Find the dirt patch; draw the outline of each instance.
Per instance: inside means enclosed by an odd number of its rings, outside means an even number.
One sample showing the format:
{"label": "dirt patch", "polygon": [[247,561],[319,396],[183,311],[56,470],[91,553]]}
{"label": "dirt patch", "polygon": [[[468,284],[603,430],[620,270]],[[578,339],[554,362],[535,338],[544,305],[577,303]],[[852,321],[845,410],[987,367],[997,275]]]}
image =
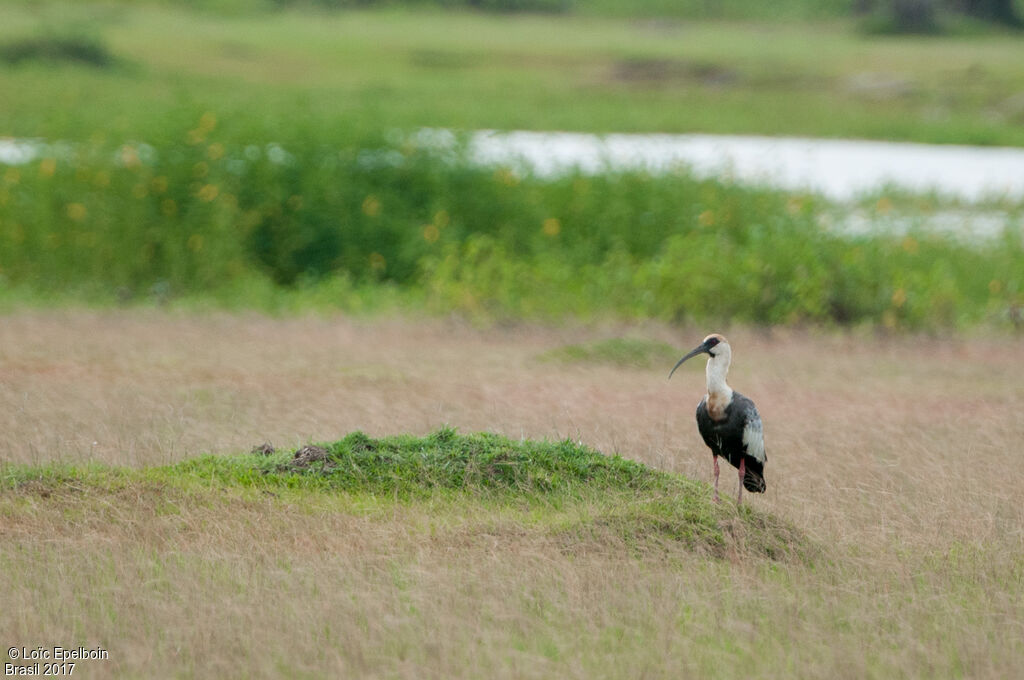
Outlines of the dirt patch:
{"label": "dirt patch", "polygon": [[314,445],[306,445],[297,450],[292,460],[278,467],[279,471],[303,471],[308,470],[314,467],[322,471],[332,470],[335,466],[331,460],[329,451],[325,448]]}
{"label": "dirt patch", "polygon": [[687,82],[695,82],[708,86],[727,86],[735,83],[740,79],[739,72],[719,64],[652,58],[637,58],[617,61],[613,66],[612,77],[614,81],[649,85],[654,84],[667,84]]}
{"label": "dirt patch", "polygon": [[48,498],[53,494],[53,489],[51,485],[45,484],[39,481],[31,480],[18,484],[13,488],[19,493],[24,495],[37,496],[43,498]]}
{"label": "dirt patch", "polygon": [[480,55],[473,55],[426,49],[412,51],[409,55],[409,62],[414,66],[433,69],[455,69],[470,68],[479,64],[481,60]]}
{"label": "dirt patch", "polygon": [[886,73],[858,72],[847,78],[844,83],[846,91],[857,96],[876,101],[883,101],[912,96],[917,92],[918,86],[913,80],[900,75]]}

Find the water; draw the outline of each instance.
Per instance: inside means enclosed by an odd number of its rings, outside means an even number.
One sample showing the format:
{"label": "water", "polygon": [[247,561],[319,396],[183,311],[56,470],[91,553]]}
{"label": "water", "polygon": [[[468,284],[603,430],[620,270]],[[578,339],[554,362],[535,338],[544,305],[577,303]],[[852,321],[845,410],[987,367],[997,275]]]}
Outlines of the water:
{"label": "water", "polygon": [[[726,176],[738,182],[821,194],[836,201],[849,201],[861,195],[892,187],[916,193],[933,192],[970,202],[993,198],[1024,199],[1024,149],[900,143],[871,141],[725,135],[612,134],[606,135],[560,132],[500,132],[484,130],[469,135],[470,156],[482,164],[520,165],[546,177],[575,169],[591,174],[612,169],[639,169],[662,173],[684,165],[700,176]],[[0,164],[23,164],[35,159],[46,145],[30,140],[0,139]],[[448,130],[427,128],[414,135],[416,140],[429,144],[454,146],[455,136]]]}
{"label": "water", "polygon": [[1024,199],[1024,149],[799,138],[719,135],[614,134],[602,136],[588,134],[553,132],[509,132],[479,131],[469,138],[472,157],[485,164],[521,164],[544,176],[575,168],[592,174],[608,168],[663,172],[684,164],[700,176],[727,176],[738,182],[821,194],[836,201],[847,201],[891,186],[915,193],[933,192],[971,202],[997,198]]}
{"label": "water", "polygon": [[[799,138],[720,135],[616,134],[602,135],[560,132],[502,132],[483,130],[468,135],[469,156],[480,164],[518,167],[549,177],[575,169],[587,173],[634,169],[659,173],[685,167],[699,176],[727,177],[739,183],[768,186],[790,191],[818,193],[841,204],[891,188],[916,193],[935,192],[944,197],[975,203],[990,199],[1024,200],[1024,149]],[[1007,224],[1017,223],[1002,211],[968,208],[912,217],[870,215],[856,209],[846,211],[834,226],[850,234],[876,230],[897,233],[914,229],[924,229],[978,238],[1000,233]],[[48,145],[34,140],[0,139],[0,164],[25,164],[47,153],[68,152],[67,144]],[[457,135],[446,129],[423,129],[413,135],[413,142],[441,150],[454,150]],[[400,164],[404,157],[396,151],[382,152],[367,150],[367,162]],[[270,145],[284,155],[280,146]]]}
{"label": "water", "polygon": [[38,144],[27,140],[4,139],[0,139],[0,164],[13,165],[19,165],[29,162],[35,158],[37,154]]}

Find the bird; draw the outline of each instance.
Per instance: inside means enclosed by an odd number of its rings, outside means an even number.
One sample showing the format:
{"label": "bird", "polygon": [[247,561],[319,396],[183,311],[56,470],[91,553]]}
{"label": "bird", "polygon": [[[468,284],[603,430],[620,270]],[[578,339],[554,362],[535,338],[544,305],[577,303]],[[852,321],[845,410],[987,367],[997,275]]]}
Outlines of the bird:
{"label": "bird", "polygon": [[680,359],[669,374],[669,380],[679,366],[692,357],[705,353],[709,355],[706,367],[707,393],[697,406],[696,415],[698,429],[705,443],[712,451],[715,483],[714,488],[714,500],[718,503],[719,456],[725,457],[729,463],[738,469],[739,485],[737,504],[741,504],[744,488],[751,492],[763,493],[766,488],[764,469],[767,458],[764,442],[762,421],[753,401],[730,388],[726,379],[731,360],[731,347],[725,337],[716,332],[707,336],[702,343]]}

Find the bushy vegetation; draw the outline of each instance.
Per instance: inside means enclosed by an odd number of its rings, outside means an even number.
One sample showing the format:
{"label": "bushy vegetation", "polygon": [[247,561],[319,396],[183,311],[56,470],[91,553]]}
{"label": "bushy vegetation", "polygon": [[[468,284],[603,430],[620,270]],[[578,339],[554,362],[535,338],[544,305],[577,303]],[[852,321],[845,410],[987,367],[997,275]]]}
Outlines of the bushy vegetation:
{"label": "bushy vegetation", "polygon": [[265,289],[319,291],[325,305],[345,307],[344,294],[332,299],[333,291],[386,287],[441,312],[458,311],[484,320],[510,317],[539,319],[613,317],[763,323],[875,323],[916,328],[999,322],[1024,301],[1024,250],[1019,229],[1007,229],[1000,238],[968,244],[937,234],[851,236],[828,226],[833,208],[819,199],[695,178],[684,170],[664,175],[625,172],[540,178],[509,168],[481,167],[464,158],[458,147],[377,136],[328,139],[302,131],[273,144],[245,144],[218,134],[218,117],[206,112],[178,137],[151,144],[49,146],[32,164],[7,167],[0,178],[0,273],[6,286],[50,293],[78,292],[108,300],[159,299]]}
{"label": "bushy vegetation", "polygon": [[[571,13],[610,16],[648,17],[674,17],[696,19],[782,20],[836,18],[873,13],[879,21],[885,21],[894,30],[907,31],[938,30],[938,13],[955,13],[1012,26],[1019,25],[1020,0],[782,0],[770,3],[754,2],[750,0],[632,0],[472,0],[148,0],[152,4],[167,4],[208,11],[234,13],[296,8],[342,10],[363,8],[428,7],[447,9],[467,9],[506,13],[518,12]],[[119,0],[101,0],[105,5]],[[877,28],[879,22],[870,24]]]}
{"label": "bushy vegetation", "polygon": [[[474,13],[299,13],[227,19],[168,9],[122,8],[110,15],[83,6],[43,22],[23,8],[0,6],[0,40],[10,65],[0,68],[0,89],[19,95],[0,99],[0,135],[34,139],[41,152],[29,164],[0,167],[0,299],[36,301],[55,298],[101,303],[182,299],[237,307],[374,309],[402,305],[481,319],[642,318],[703,322],[866,324],[919,328],[1019,323],[1024,292],[1018,207],[1012,205],[1006,233],[968,244],[934,233],[848,235],[842,225],[850,208],[831,206],[820,199],[696,178],[684,169],[664,175],[624,172],[542,178],[510,168],[481,167],[466,160],[458,145],[439,148],[414,135],[419,126],[790,133],[1009,144],[1020,143],[1019,102],[1004,95],[1020,82],[1018,44],[999,37],[979,44],[947,39],[900,44],[868,43],[845,32],[772,29],[701,24],[688,27],[688,41],[654,26],[607,20],[498,19]],[[890,196],[872,199],[866,221],[886,218],[907,205],[920,216],[940,205],[932,199]],[[911,75],[891,92],[851,86],[870,62]],[[943,54],[983,66],[950,75]],[[941,98],[945,114],[932,116]]]}
{"label": "bushy vegetation", "polygon": [[113,63],[114,59],[106,46],[95,36],[73,35],[45,35],[21,39],[0,46],[0,61],[16,64],[31,60],[61,62],[73,62],[105,68]]}

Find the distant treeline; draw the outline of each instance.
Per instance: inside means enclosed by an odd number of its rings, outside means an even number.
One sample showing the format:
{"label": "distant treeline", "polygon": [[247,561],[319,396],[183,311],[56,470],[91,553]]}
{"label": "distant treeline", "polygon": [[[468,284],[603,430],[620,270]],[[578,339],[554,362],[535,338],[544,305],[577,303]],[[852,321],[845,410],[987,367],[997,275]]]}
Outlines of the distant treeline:
{"label": "distant treeline", "polygon": [[[1024,14],[1024,0],[778,0],[771,2],[752,0],[149,0],[154,4],[176,5],[204,10],[234,12],[289,8],[349,9],[376,7],[420,7],[461,8],[492,12],[570,13],[625,17],[653,17],[727,19],[816,19],[854,16],[867,17],[866,26],[873,29],[912,32],[928,32],[942,29],[943,17],[957,15],[1019,28]],[[137,4],[137,0],[120,0]]]}
{"label": "distant treeline", "polygon": [[856,0],[853,10],[868,17],[866,26],[883,32],[912,33],[937,33],[943,30],[946,16],[953,15],[1018,29],[1022,27],[1021,3],[1016,0]]}

